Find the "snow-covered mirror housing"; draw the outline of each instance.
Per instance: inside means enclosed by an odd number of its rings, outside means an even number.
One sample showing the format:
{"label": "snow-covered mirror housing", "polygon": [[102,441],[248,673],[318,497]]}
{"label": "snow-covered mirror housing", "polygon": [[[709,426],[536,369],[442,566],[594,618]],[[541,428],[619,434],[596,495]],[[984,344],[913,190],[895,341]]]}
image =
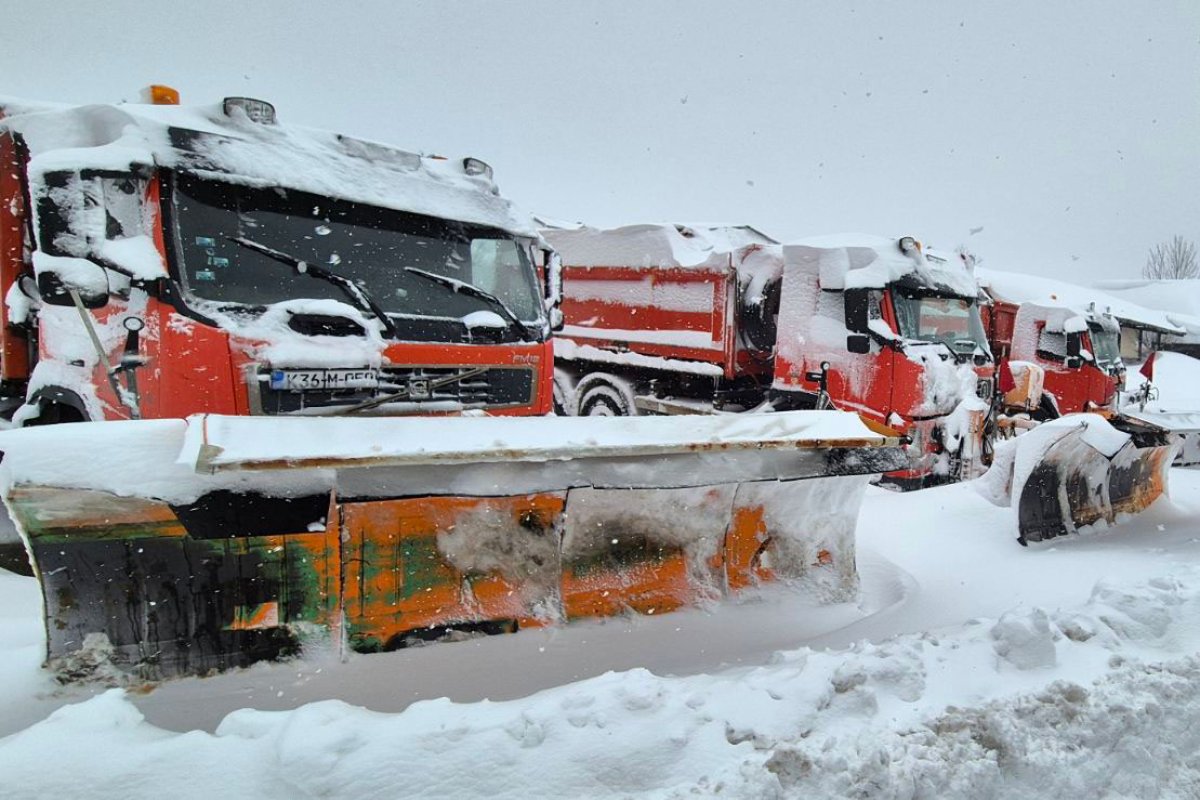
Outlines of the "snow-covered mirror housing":
{"label": "snow-covered mirror housing", "polygon": [[556,331],[561,330],[564,324],[564,318],[561,309],[561,304],[563,299],[562,286],[562,271],[563,267],[561,256],[554,250],[543,250],[545,277],[545,307],[548,313],[551,330]]}
{"label": "snow-covered mirror housing", "polygon": [[85,258],[97,250],[104,236],[105,219],[102,194],[97,178],[72,170],[61,170],[44,174],[42,183],[35,195],[38,249],[52,256]]}
{"label": "snow-covered mirror housing", "polygon": [[101,308],[107,304],[110,288],[107,273],[102,267],[86,259],[71,257],[59,257],[37,252],[33,258],[37,289],[41,301],[49,305],[72,306],[77,296],[85,308]]}
{"label": "snow-covered mirror housing", "polygon": [[[149,218],[156,212],[148,206],[147,195],[149,168],[134,167],[131,171],[61,170],[45,173],[36,194],[36,232],[39,251],[52,257],[87,260],[131,278],[142,280],[157,280],[166,277],[165,265],[150,235]],[[89,283],[78,287],[81,292],[91,288]]]}

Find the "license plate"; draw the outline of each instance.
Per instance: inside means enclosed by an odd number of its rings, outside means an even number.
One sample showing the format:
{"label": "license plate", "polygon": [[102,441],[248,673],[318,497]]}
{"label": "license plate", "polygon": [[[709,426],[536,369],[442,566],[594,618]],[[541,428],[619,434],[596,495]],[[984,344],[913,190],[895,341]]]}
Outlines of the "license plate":
{"label": "license plate", "polygon": [[378,387],[379,378],[377,370],[367,369],[352,370],[344,369],[317,369],[313,370],[273,370],[270,376],[270,388],[277,390],[297,392],[310,391],[325,391],[351,389],[373,389]]}

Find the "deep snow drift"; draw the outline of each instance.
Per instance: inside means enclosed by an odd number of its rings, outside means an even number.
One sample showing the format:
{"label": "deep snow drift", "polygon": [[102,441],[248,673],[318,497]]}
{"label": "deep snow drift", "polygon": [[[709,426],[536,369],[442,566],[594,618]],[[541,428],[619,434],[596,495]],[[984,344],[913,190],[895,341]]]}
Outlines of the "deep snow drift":
{"label": "deep snow drift", "polygon": [[1026,549],[1013,543],[1014,519],[962,485],[904,495],[870,490],[859,523],[861,602],[821,608],[779,586],[741,603],[651,618],[619,619],[353,658],[344,664],[315,658],[129,692],[56,688],[40,669],[36,591],[31,580],[0,574],[0,687],[0,770],[8,796],[211,797],[557,796],[1060,797],[1086,796],[1195,797],[1200,788],[1200,566],[1200,473],[1175,470],[1171,498],[1121,528]]}

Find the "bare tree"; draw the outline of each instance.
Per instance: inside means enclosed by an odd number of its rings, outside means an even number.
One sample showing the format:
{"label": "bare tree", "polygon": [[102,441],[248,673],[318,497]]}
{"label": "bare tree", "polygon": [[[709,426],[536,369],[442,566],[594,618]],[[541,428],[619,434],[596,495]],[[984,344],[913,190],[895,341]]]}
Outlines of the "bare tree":
{"label": "bare tree", "polygon": [[1200,277],[1200,265],[1197,261],[1196,247],[1194,243],[1186,240],[1177,234],[1172,240],[1154,246],[1149,252],[1143,271],[1144,277],[1152,279],[1190,279]]}

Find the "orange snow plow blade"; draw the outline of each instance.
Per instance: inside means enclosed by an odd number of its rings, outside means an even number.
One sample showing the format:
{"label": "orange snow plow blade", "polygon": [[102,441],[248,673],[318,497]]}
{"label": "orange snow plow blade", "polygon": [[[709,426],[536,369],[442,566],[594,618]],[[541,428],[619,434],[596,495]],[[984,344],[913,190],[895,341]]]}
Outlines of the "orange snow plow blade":
{"label": "orange snow plow blade", "polygon": [[1025,544],[1077,532],[1087,526],[1109,526],[1119,523],[1121,516],[1135,514],[1145,509],[1166,492],[1168,470],[1179,446],[1179,439],[1164,428],[1127,416],[1116,416],[1105,420],[1096,414],[1066,416],[1052,433],[1062,433],[1040,455],[1020,489],[1017,506],[1019,542]]}
{"label": "orange snow plow blade", "polygon": [[[372,652],[454,635],[506,632],[581,618],[629,613],[656,614],[709,601],[772,580],[804,581],[829,600],[847,600],[855,591],[854,529],[863,490],[871,477],[904,461],[898,443],[840,412],[791,412],[767,415],[690,418],[511,418],[331,419],[196,417],[187,420],[84,424],[1,433],[7,504],[22,533],[45,598],[49,664],[63,675],[86,677],[98,654],[120,669],[152,679],[221,669],[318,650]],[[87,465],[54,457],[68,435],[74,452],[96,454]]]}

